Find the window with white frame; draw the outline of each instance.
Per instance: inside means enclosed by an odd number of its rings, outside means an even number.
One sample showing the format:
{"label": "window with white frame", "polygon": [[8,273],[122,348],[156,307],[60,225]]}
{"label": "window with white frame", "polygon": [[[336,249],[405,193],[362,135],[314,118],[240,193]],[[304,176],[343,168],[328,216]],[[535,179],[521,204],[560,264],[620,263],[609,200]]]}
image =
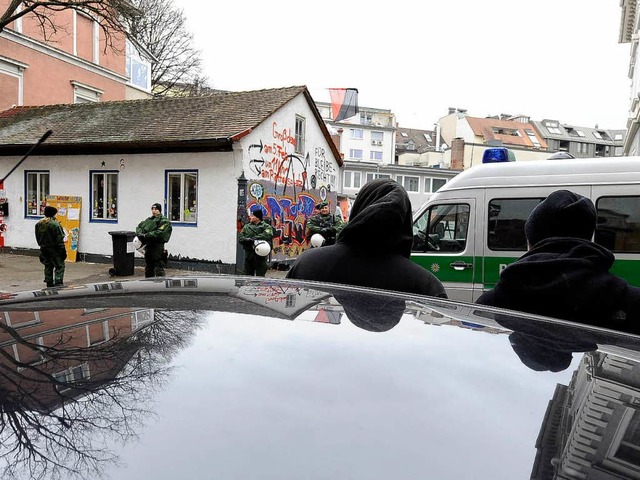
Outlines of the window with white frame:
{"label": "window with white frame", "polygon": [[89,379],[90,375],[89,364],[86,362],[79,365],[73,366],[61,371],[57,372],[52,375],[55,380],[61,383],[54,386],[59,391],[66,390],[72,388],[74,383]]}
{"label": "window with white frame", "polygon": [[117,215],[118,209],[117,201],[118,193],[118,171],[90,171],[91,181],[91,220],[115,220],[119,217]]}
{"label": "window with white frame", "polygon": [[371,141],[372,145],[379,145],[379,146],[383,145],[384,136],[384,132],[378,131],[372,131],[371,134]]}
{"label": "window with white frame", "polygon": [[25,69],[28,68],[28,64],[7,59],[8,58],[0,58],[0,78],[4,77],[6,78],[3,91],[3,100],[7,101],[8,100],[10,104],[23,105],[24,89],[24,81],[23,74]]}
{"label": "window with white frame", "polygon": [[364,132],[363,129],[350,129],[350,138],[353,139],[363,139]]}
{"label": "window with white frame", "polygon": [[147,91],[151,91],[151,62],[142,56],[132,42],[127,39],[126,44],[126,62],[125,66],[126,70],[126,75],[129,80],[130,84]]}
{"label": "window with white frame", "polygon": [[398,182],[404,187],[407,192],[419,192],[420,178],[416,176],[403,176]]}
{"label": "window with white frame", "polygon": [[359,189],[361,185],[361,173],[352,171],[345,171],[343,184],[344,188],[350,188]]}
{"label": "window with white frame", "polygon": [[577,152],[581,154],[587,154],[588,152],[588,144],[586,143],[580,142],[576,142]]}
{"label": "window with white frame", "polygon": [[167,216],[171,221],[197,224],[197,212],[198,208],[197,199],[197,189],[198,171],[166,171],[167,191]]}
{"label": "window with white frame", "polygon": [[358,160],[362,160],[363,158],[363,150],[361,149],[350,149],[349,154],[349,158],[351,159]]}
{"label": "window with white frame", "polygon": [[549,133],[554,134],[561,135],[562,133],[557,122],[545,122],[544,125],[547,129]]}
{"label": "window with white frame", "polygon": [[383,152],[381,151],[370,151],[370,160],[378,161],[382,161],[383,157]]}
{"label": "window with white frame", "polygon": [[437,192],[441,187],[445,185],[446,181],[447,180],[434,178],[432,184],[432,190],[433,192]]}
{"label": "window with white frame", "polygon": [[105,92],[100,89],[75,81],[71,81],[74,91],[74,103],[99,102],[102,94]]}
{"label": "window with white frame", "polygon": [[44,208],[46,205],[46,198],[50,191],[50,175],[49,171],[26,171],[25,174],[25,210],[26,216],[44,216]]}
{"label": "window with white frame", "polygon": [[296,115],[295,122],[295,142],[296,140],[295,148],[295,152],[303,154],[305,151],[305,135],[306,121],[304,117]]}
{"label": "window with white frame", "polygon": [[541,145],[537,137],[532,129],[525,128],[525,134],[526,132],[528,138],[532,143],[535,147],[540,147]]}
{"label": "window with white frame", "polygon": [[372,173],[367,173],[366,176],[366,183],[367,183],[375,179],[391,179],[391,175],[390,174]]}

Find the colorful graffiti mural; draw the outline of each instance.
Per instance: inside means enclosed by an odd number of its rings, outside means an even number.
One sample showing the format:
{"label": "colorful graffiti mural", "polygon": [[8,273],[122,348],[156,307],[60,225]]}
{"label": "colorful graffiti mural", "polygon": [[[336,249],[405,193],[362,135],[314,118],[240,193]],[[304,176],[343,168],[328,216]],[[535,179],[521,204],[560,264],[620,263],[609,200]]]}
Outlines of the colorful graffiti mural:
{"label": "colorful graffiti mural", "polygon": [[[308,248],[306,233],[306,226],[308,219],[315,213],[315,205],[321,200],[320,191],[314,191],[299,193],[295,196],[287,196],[276,193],[277,186],[274,182],[265,181],[261,182],[250,182],[249,191],[252,197],[247,201],[247,212],[259,206],[262,210],[264,218],[270,221],[275,231],[273,246],[272,260],[281,260],[290,259],[297,256]],[[332,204],[332,209],[335,208],[336,202],[335,193],[333,198],[329,197],[328,201]],[[252,192],[266,192],[260,197],[254,196]]]}
{"label": "colorful graffiti mural", "polygon": [[[336,185],[338,170],[337,164],[324,147],[313,147],[304,153],[296,151],[296,138],[292,129],[280,126],[277,122],[272,122],[269,134],[270,138],[258,139],[247,147],[248,169],[246,170],[248,181],[247,211],[259,205],[263,212],[263,216],[274,226],[275,234],[273,245],[272,262],[294,258],[308,248],[306,236],[306,222],[315,212],[315,204],[321,201],[330,201],[332,211],[337,207],[337,197],[332,186]],[[240,211],[238,212],[239,226],[241,225]]]}

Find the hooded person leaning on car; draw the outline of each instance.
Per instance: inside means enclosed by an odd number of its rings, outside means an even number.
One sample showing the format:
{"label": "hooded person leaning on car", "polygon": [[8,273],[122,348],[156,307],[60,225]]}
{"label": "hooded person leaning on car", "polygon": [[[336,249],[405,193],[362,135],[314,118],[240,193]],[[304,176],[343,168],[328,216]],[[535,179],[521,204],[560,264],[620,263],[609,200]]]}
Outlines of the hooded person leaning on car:
{"label": "hooded person leaning on car", "polygon": [[379,179],[367,183],[359,192],[351,210],[348,222],[338,235],[336,244],[318,249],[314,248],[306,251],[298,258],[287,274],[287,278],[320,281],[377,288],[446,298],[445,290],[441,282],[432,274],[409,259],[413,242],[411,204],[405,189],[393,180]]}
{"label": "hooded person leaning on car", "polygon": [[629,285],[626,281],[609,272],[615,258],[609,250],[591,241],[596,227],[597,213],[591,200],[568,190],[560,190],[552,193],[533,210],[525,224],[525,232],[529,246],[528,252],[503,270],[495,287],[481,295],[477,303],[628,331],[640,332],[640,289]]}

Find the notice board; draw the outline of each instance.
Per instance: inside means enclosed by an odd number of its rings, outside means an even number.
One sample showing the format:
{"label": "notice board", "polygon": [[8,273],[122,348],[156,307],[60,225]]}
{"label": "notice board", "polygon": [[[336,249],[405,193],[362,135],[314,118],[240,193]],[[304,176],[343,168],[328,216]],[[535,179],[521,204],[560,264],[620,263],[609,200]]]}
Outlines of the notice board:
{"label": "notice board", "polygon": [[67,254],[66,261],[75,262],[77,258],[77,254],[80,228],[81,196],[73,196],[47,195],[46,200],[46,204],[55,207],[58,211],[56,215],[56,219],[61,225],[65,234],[65,246]]}

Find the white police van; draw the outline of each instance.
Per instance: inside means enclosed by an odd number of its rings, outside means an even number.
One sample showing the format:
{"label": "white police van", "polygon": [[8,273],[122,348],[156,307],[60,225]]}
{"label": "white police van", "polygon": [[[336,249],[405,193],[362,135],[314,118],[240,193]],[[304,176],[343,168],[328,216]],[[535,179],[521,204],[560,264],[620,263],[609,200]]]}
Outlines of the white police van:
{"label": "white police van", "polygon": [[525,222],[531,210],[554,190],[567,189],[592,199],[598,211],[598,218],[594,241],[615,253],[616,261],[611,271],[640,287],[640,157],[619,157],[530,161],[520,162],[509,161],[505,154],[505,163],[484,163],[464,171],[447,183],[415,213],[413,228],[414,240],[412,260],[430,271],[442,281],[450,298],[466,301],[475,301],[483,292],[495,285],[502,269],[525,253],[527,248],[524,227]]}

